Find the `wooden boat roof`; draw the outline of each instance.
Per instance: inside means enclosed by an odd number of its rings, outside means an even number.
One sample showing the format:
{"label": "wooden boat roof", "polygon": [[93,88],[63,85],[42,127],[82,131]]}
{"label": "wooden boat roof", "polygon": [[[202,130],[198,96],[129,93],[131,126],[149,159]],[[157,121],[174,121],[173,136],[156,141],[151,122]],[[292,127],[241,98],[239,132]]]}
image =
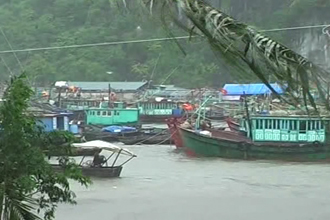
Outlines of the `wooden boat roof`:
{"label": "wooden boat roof", "polygon": [[102,150],[107,150],[112,152],[121,153],[128,156],[136,157],[136,155],[132,152],[127,149],[123,148],[108,142],[100,140],[93,140],[95,141],[90,141],[83,143],[77,143],[71,144],[75,147],[84,149],[97,148],[101,149]]}

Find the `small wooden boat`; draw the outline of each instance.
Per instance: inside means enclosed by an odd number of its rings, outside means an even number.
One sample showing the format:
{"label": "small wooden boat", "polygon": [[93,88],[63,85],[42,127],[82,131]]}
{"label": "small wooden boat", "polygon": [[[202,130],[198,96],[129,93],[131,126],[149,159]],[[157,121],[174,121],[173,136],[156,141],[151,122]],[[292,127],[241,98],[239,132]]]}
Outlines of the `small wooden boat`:
{"label": "small wooden boat", "polygon": [[[100,140],[90,141],[91,142],[79,143],[73,144],[74,147],[85,149],[91,149],[97,148],[99,152],[95,155],[93,160],[86,160],[86,157],[84,155],[83,157],[78,165],[82,171],[82,174],[87,176],[105,178],[119,177],[123,168],[123,165],[128,162],[136,156],[135,154],[128,150],[117,146],[108,142],[102,141]],[[60,160],[58,164],[52,164],[52,168],[56,171],[61,172],[65,171],[66,167],[67,167],[67,163]],[[128,159],[123,162],[119,165],[115,165],[120,155],[125,155],[129,157]],[[106,158],[105,156],[101,156],[98,154],[102,151],[109,151],[111,154]],[[98,156],[102,158],[102,162],[98,163],[95,162]],[[114,157],[114,159],[110,166],[108,163],[110,159]]]}
{"label": "small wooden boat", "polygon": [[87,141],[98,140],[103,140],[109,142],[114,142],[119,141],[119,137],[127,137],[136,136],[140,134],[140,131],[137,129],[128,131],[114,132],[105,131],[103,127],[94,126],[92,125],[88,125],[90,126],[86,126],[85,130],[83,133],[84,136]]}
{"label": "small wooden boat", "polygon": [[120,137],[118,138],[120,142],[124,143],[125,145],[144,144],[148,144],[152,145],[155,144],[160,145],[171,144],[171,137],[170,133],[167,129],[151,127],[149,128],[144,128],[140,129],[140,131],[137,135],[128,137],[129,136],[124,137]]}
{"label": "small wooden boat", "polygon": [[118,140],[126,145],[142,144],[149,145],[164,145],[171,144],[171,137],[169,133],[167,134],[145,134],[137,136],[129,137],[122,137]]}

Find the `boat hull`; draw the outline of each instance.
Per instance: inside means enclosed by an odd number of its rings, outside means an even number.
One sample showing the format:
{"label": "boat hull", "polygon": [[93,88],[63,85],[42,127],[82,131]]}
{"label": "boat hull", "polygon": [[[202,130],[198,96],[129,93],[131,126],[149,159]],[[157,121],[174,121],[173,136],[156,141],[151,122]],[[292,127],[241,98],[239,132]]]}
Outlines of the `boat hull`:
{"label": "boat hull", "polygon": [[179,129],[180,126],[184,120],[185,119],[172,118],[170,118],[166,120],[167,125],[171,135],[171,139],[172,141],[175,145],[177,149],[183,149],[183,141],[180,134]]}
{"label": "boat hull", "polygon": [[165,120],[170,117],[172,117],[172,115],[140,115],[140,121],[143,123],[165,123]]}
{"label": "boat hull", "polygon": [[192,151],[198,156],[213,157],[219,157],[233,159],[248,159],[273,160],[296,161],[322,161],[330,159],[330,145],[318,143],[298,144],[269,143],[265,142],[261,143],[253,143],[247,138],[237,133],[230,134],[214,137],[210,137],[196,133],[192,130],[180,128],[180,133],[185,147]]}
{"label": "boat hull", "polygon": [[[85,176],[91,177],[106,178],[111,178],[120,177],[123,167],[121,166],[115,166],[111,167],[81,167],[82,174]],[[64,168],[62,166],[58,165],[52,165],[52,168],[57,172],[64,172]]]}
{"label": "boat hull", "polygon": [[134,132],[118,133],[112,133],[101,131],[97,132],[85,132],[84,135],[86,140],[88,141],[97,140],[101,140],[109,142],[116,142],[120,140],[120,138],[127,137],[127,138],[132,137],[139,135],[139,131]]}
{"label": "boat hull", "polygon": [[142,144],[151,145],[166,145],[171,144],[171,139],[169,134],[162,134],[158,135],[156,134],[153,134],[149,135],[143,135],[132,137],[122,137],[118,140],[126,145]]}

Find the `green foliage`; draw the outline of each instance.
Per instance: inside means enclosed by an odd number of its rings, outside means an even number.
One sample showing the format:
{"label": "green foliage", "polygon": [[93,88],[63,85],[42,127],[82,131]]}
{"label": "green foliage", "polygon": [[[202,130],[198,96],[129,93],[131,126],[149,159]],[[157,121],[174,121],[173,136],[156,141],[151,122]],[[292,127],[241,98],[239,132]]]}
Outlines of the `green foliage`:
{"label": "green foliage", "polygon": [[[32,80],[36,79],[42,84],[47,85],[55,80],[94,81],[108,80],[115,81],[134,81],[150,78],[156,83],[162,83],[168,74],[177,68],[176,72],[163,83],[174,83],[180,86],[196,87],[201,85],[219,87],[223,83],[236,81],[257,80],[249,75],[226,68],[226,64],[214,59],[214,55],[205,41],[195,39],[190,42],[183,40],[178,41],[189,56],[184,56],[174,41],[168,41],[79,48],[72,48],[57,50],[22,52],[17,54],[25,69],[31,76]],[[78,0],[74,1],[58,0],[27,0],[23,1],[13,0],[5,0],[0,3],[0,25],[14,49],[62,46],[105,42],[126,41],[141,39],[162,38],[168,36],[161,22],[140,7],[142,1],[146,2],[150,0],[97,0]],[[322,23],[329,20],[329,1],[320,0],[209,0],[215,7],[219,7],[237,19],[263,29],[268,29],[308,24]],[[8,79],[8,71],[6,65],[15,73],[20,71],[16,58],[12,53],[0,54],[4,61],[0,67],[0,79]],[[290,47],[295,44],[307,30],[271,33],[272,37]],[[169,22],[167,27],[177,36],[187,35]],[[1,32],[1,50],[7,50],[11,49]],[[153,15],[160,14],[160,8],[155,7]],[[111,76],[104,74],[108,71],[114,72]],[[156,69],[155,62],[161,53]],[[217,68],[207,68],[216,64]]]}
{"label": "green foliage", "polygon": [[33,92],[26,83],[26,75],[24,74],[16,78],[11,79],[11,82],[4,95],[4,100],[0,108],[1,128],[0,141],[0,215],[2,220],[9,220],[38,219],[39,213],[44,213],[44,219],[53,219],[57,204],[61,202],[75,204],[75,196],[70,187],[68,179],[72,179],[86,186],[90,183],[89,179],[82,176],[81,172],[75,164],[68,164],[64,173],[55,173],[50,164],[46,161],[43,146],[49,146],[48,151],[53,145],[59,144],[54,141],[62,138],[61,142],[70,142],[72,139],[64,133],[54,133],[46,134],[42,129],[38,128],[37,124],[33,116],[27,113],[29,99]]}
{"label": "green foliage", "polygon": [[[192,87],[203,85],[215,85],[219,87],[221,83],[231,78],[219,64],[216,68],[207,68],[216,64],[212,53],[205,42],[194,39],[191,43],[186,40],[178,41],[191,56],[185,57],[173,41],[167,41],[80,48],[42,51],[21,52],[16,54],[31,78],[36,80],[45,85],[55,80],[86,80],[139,81],[145,79],[151,79],[156,83],[162,83],[175,68],[179,70],[163,83],[174,83],[178,85]],[[126,9],[121,1],[110,1],[106,0],[94,1],[83,0],[71,1],[58,0],[54,1],[46,0],[28,0],[26,1],[9,1],[0,3],[0,24],[6,36],[15,49],[83,44],[143,39],[162,38],[168,36],[161,23],[148,15],[148,12],[142,10],[139,1],[126,1]],[[12,71],[16,72],[20,71],[16,59],[12,53],[0,54]],[[8,71],[5,65],[0,65],[0,78],[4,79],[8,78]],[[11,49],[0,32],[2,51]],[[171,30],[178,36],[187,34],[170,25]],[[191,82],[187,81],[192,71],[199,73],[193,73],[194,78]],[[115,73],[110,76],[105,73],[110,70]],[[161,53],[157,66],[156,61]]]}

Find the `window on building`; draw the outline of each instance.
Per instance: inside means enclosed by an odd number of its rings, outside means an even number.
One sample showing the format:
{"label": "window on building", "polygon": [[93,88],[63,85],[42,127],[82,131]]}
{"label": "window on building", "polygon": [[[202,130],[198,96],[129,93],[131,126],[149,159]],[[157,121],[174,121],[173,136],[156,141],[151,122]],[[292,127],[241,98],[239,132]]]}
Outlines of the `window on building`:
{"label": "window on building", "polygon": [[299,132],[302,133],[306,133],[307,125],[307,121],[299,121]]}
{"label": "window on building", "polygon": [[297,130],[298,129],[297,126],[297,121],[291,121],[291,130]]}
{"label": "window on building", "polygon": [[272,129],[272,120],[269,119],[265,121],[267,122],[266,128],[268,129]]}

